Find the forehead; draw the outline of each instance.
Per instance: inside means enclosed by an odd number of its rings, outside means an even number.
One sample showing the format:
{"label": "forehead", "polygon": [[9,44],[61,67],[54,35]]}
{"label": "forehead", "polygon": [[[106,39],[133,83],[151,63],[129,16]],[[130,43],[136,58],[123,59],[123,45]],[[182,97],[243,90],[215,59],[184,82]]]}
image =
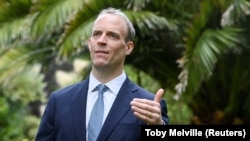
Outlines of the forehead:
{"label": "forehead", "polygon": [[102,14],[104,15],[100,15],[96,20],[93,26],[93,31],[98,30],[109,30],[119,32],[126,33],[127,29],[127,26],[125,20],[121,17],[117,15],[111,14]]}

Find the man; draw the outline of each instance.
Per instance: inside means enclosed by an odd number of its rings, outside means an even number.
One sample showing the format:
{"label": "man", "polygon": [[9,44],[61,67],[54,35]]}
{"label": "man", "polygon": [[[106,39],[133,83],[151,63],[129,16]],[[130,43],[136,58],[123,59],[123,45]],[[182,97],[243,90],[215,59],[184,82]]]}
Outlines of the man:
{"label": "man", "polygon": [[[51,95],[40,124],[36,138],[36,141],[90,141],[90,138],[96,134],[95,140],[100,141],[140,141],[140,125],[161,125],[169,123],[167,112],[167,106],[165,100],[161,98],[164,92],[163,89],[159,89],[155,95],[149,92],[130,81],[124,71],[124,64],[126,56],[130,54],[133,50],[134,46],[133,40],[135,35],[135,31],[133,26],[124,13],[122,13],[119,9],[109,8],[101,11],[94,23],[92,29],[92,34],[88,41],[88,45],[91,57],[92,65],[92,70],[89,77],[79,83],[54,92]],[[95,87],[103,83],[106,87],[106,91],[102,94],[104,103],[104,112],[98,112],[91,118],[91,111],[98,108],[93,108],[95,101],[99,98],[97,88]],[[90,126],[90,119],[100,117],[98,113],[103,113],[102,126],[92,130]],[[95,131],[100,129],[100,131],[96,133],[91,133]],[[96,118],[94,122],[98,121]],[[93,124],[97,126],[97,123]]]}

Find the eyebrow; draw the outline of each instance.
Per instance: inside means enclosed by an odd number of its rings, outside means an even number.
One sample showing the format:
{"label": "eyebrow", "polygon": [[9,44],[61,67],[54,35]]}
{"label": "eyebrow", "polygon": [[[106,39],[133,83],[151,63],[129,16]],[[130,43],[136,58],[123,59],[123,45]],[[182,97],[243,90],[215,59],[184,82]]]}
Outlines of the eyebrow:
{"label": "eyebrow", "polygon": [[[122,34],[111,30],[109,30],[108,29],[107,34],[111,33],[115,34],[119,36],[123,35]],[[95,30],[95,28],[92,32],[92,34],[95,33],[99,33],[104,31],[101,30],[97,30],[99,29]]]}

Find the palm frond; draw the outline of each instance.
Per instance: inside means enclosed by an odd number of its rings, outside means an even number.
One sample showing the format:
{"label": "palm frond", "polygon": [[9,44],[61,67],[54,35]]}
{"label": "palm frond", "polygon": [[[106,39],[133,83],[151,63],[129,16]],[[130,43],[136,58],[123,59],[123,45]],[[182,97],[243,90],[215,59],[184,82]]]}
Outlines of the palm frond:
{"label": "palm frond", "polygon": [[82,46],[85,45],[85,41],[89,38],[91,32],[91,28],[94,21],[94,19],[93,17],[89,19],[87,18],[86,19],[82,17],[86,17],[81,14],[85,14],[81,12],[83,11],[77,13],[72,21],[66,26],[65,31],[62,35],[57,43],[59,49],[58,58],[60,58],[64,59],[68,58],[71,54],[81,50],[84,49]]}
{"label": "palm frond", "polygon": [[184,56],[179,60],[179,64],[182,69],[182,71],[179,76],[180,83],[176,84],[177,97],[181,95],[187,88],[188,93],[195,94],[199,88],[202,81],[207,80],[211,76],[212,72],[220,54],[224,53],[229,50],[233,51],[237,51],[237,45],[242,41],[237,37],[242,31],[242,29],[234,28],[224,28],[220,29],[219,25],[216,26],[217,23],[215,21],[216,17],[211,16],[211,12],[218,11],[218,9],[211,8],[211,7],[203,3],[202,7],[203,7],[202,11],[200,16],[195,19],[192,27],[188,31],[188,38],[186,46],[186,51]]}
{"label": "palm frond", "polygon": [[247,15],[249,16],[250,14],[250,2],[249,2],[246,0],[237,0],[232,4],[231,4],[223,14],[221,20],[221,25],[224,26],[230,26],[235,25],[241,21],[245,20]]}
{"label": "palm frond", "polygon": [[17,40],[23,40],[25,41],[27,39],[30,32],[30,28],[31,24],[33,18],[32,15],[28,15],[27,17],[19,18],[5,23],[1,24],[0,33],[0,47],[8,46],[6,45],[16,41]]}
{"label": "palm frond", "polygon": [[44,8],[40,8],[43,10],[37,11],[37,16],[35,20],[34,21],[32,28],[32,36],[35,37],[39,37],[45,35],[45,34],[53,32],[63,28],[64,24],[67,24],[67,20],[68,22],[72,15],[73,17],[74,12],[81,8],[83,6],[84,0],[55,0],[51,1],[45,1],[40,5],[45,5]]}
{"label": "palm frond", "polygon": [[0,15],[0,47],[2,47],[16,40],[22,40],[26,38],[29,31],[29,27],[31,26],[32,16],[33,15],[29,15],[29,11],[32,4],[31,1],[17,0],[13,1],[5,1],[1,2]]}
{"label": "palm frond", "polygon": [[28,0],[9,0],[7,1],[1,1],[0,4],[0,23],[4,23],[7,22],[20,18],[24,17],[29,14],[31,5],[32,7],[32,2]]}
{"label": "palm frond", "polygon": [[170,23],[169,23],[167,19],[164,17],[159,16],[156,14],[152,12],[146,11],[135,12],[131,11],[125,11],[126,15],[127,15],[134,25],[134,26],[138,28],[139,31],[138,32],[143,36],[151,35],[152,37],[154,31],[158,31],[166,29],[172,29],[175,27]]}
{"label": "palm frond", "polygon": [[139,11],[143,9],[144,7],[145,9],[145,6],[151,1],[149,0],[127,0],[123,2],[125,3],[123,4],[127,5],[128,10],[129,9],[133,9],[133,11]]}
{"label": "palm frond", "polygon": [[[241,49],[237,47],[237,44],[239,44],[241,40],[236,37],[241,33],[241,29],[232,28],[225,28],[223,29],[214,31],[210,30],[206,30],[200,37],[197,43],[193,49],[192,53],[188,52],[192,54],[187,54],[180,60],[179,60],[182,65],[184,65],[183,70],[179,78],[182,82],[186,82],[183,84],[179,84],[177,87],[179,90],[181,86],[185,87],[185,85],[188,85],[188,89],[189,93],[193,93],[193,94],[198,90],[200,85],[202,81],[207,80],[211,75],[215,65],[220,55],[229,51],[237,51],[237,52]],[[177,92],[181,92],[181,89],[180,91]]]}
{"label": "palm frond", "polygon": [[29,48],[29,45],[26,45],[26,47],[23,43],[19,44],[21,45],[15,44],[12,45],[16,47],[8,47],[9,49],[4,52],[2,52],[0,59],[0,75],[1,73],[0,79],[0,83],[1,83],[7,78],[11,76],[17,72],[15,71],[19,69],[18,68],[22,67],[29,63],[29,62],[34,60],[34,58],[36,58],[41,54],[51,51],[51,47],[43,48],[35,50],[31,48]]}

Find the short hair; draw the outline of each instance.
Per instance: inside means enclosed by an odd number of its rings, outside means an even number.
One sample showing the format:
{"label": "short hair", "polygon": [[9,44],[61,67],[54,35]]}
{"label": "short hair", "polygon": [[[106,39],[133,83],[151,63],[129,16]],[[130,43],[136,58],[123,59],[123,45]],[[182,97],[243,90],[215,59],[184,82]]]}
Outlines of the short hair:
{"label": "short hair", "polygon": [[98,15],[94,23],[95,23],[98,18],[102,15],[107,14],[112,14],[122,17],[126,23],[128,30],[128,34],[126,40],[127,41],[133,41],[135,37],[135,30],[133,25],[126,15],[119,9],[116,9],[111,7],[109,8],[103,9]]}

